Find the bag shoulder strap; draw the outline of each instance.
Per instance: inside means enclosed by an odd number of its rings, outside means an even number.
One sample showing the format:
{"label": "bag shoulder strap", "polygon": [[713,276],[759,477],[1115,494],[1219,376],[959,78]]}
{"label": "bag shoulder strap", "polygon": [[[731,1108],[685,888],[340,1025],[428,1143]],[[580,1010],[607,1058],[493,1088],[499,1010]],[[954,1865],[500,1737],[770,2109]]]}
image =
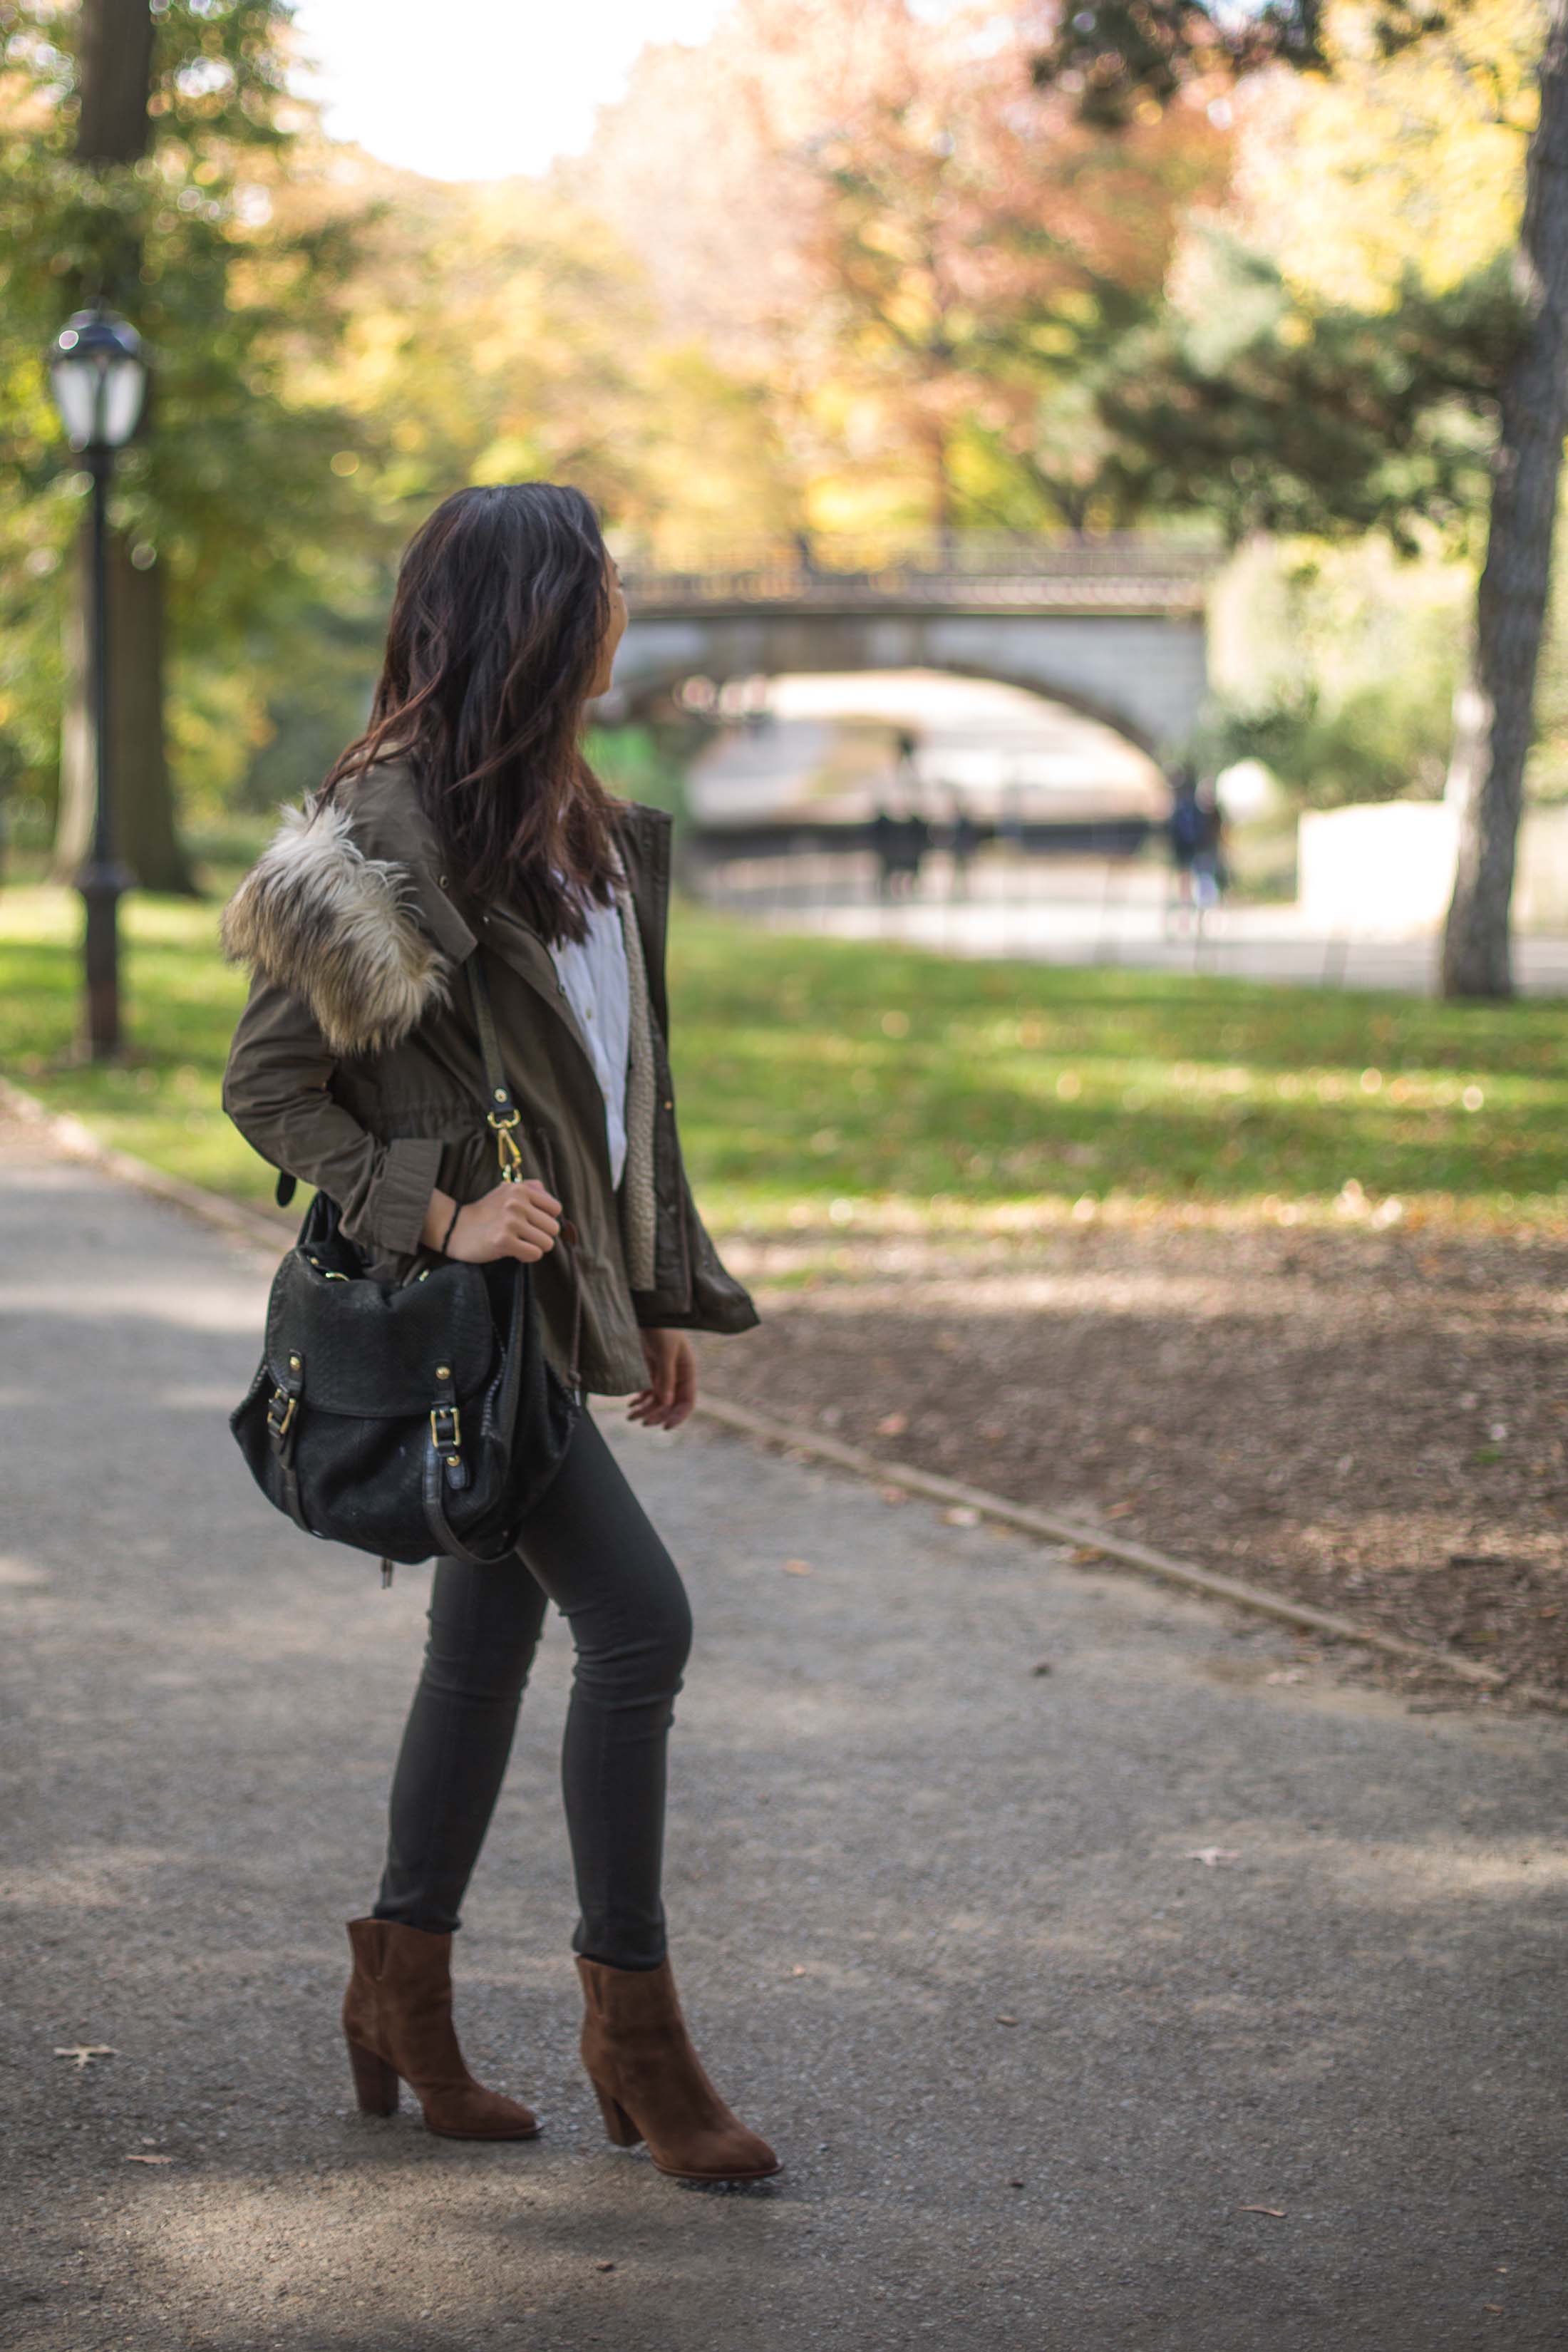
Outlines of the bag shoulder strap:
{"label": "bag shoulder strap", "polygon": [[477,948],[470,952],[466,963],[487,1088],[489,1113],[515,1113],[515,1108],[506,1078],[488,984],[483,973],[480,950]]}
{"label": "bag shoulder strap", "polygon": [[523,1167],[516,1135],[521,1119],[506,1076],[491,1000],[482,967],[481,951],[477,946],[470,953],[466,964],[484,1076],[487,1121],[495,1139],[503,1178],[520,1181]]}

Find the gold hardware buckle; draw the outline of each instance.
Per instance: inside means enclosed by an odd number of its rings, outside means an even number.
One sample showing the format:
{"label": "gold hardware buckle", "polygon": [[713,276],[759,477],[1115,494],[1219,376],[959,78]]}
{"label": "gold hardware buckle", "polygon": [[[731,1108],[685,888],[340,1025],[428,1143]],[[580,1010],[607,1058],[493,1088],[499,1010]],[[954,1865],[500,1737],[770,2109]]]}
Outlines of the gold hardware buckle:
{"label": "gold hardware buckle", "polygon": [[[287,1435],[296,1414],[299,1398],[276,1386],[267,1414],[268,1428],[275,1438],[280,1440]],[[277,1412],[279,1402],[284,1405],[280,1415]]]}
{"label": "gold hardware buckle", "polygon": [[456,1403],[432,1408],[429,1417],[433,1443],[438,1452],[458,1448],[461,1444],[460,1420]]}
{"label": "gold hardware buckle", "polygon": [[521,1181],[523,1175],[521,1156],[512,1131],[520,1123],[520,1114],[514,1109],[507,1114],[488,1113],[488,1121],[495,1134],[499,1161],[503,1181],[515,1183]]}

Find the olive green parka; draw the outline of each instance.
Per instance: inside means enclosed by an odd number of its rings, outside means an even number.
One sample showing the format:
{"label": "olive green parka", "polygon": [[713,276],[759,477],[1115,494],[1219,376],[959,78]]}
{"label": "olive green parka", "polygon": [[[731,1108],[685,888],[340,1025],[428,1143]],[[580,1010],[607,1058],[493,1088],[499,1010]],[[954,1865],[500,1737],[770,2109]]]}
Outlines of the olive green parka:
{"label": "olive green parka", "polygon": [[420,1238],[433,1188],[472,1202],[500,1181],[494,1136],[485,1124],[486,1087],[465,965],[479,955],[493,1003],[507,1079],[521,1114],[523,1164],[558,1196],[575,1237],[533,1266],[546,1352],[569,1375],[574,1269],[582,1292],[578,1371],[587,1391],[626,1395],[647,1381],[639,1326],[741,1332],[759,1320],[747,1291],[725,1270],[695,1208],[682,1160],[668,1060],[665,954],[669,888],[669,816],[638,803],[615,803],[620,909],[631,996],[626,1162],[619,1187],[612,1183],[602,1094],[588,1050],[542,936],[507,904],[476,905],[455,886],[406,763],[388,759],[285,821],[223,915],[225,951],[252,969],[252,989],[232,1041],[223,1087],[224,1108],[264,1159],[331,1197],[375,1279],[399,1283],[438,1257]]}

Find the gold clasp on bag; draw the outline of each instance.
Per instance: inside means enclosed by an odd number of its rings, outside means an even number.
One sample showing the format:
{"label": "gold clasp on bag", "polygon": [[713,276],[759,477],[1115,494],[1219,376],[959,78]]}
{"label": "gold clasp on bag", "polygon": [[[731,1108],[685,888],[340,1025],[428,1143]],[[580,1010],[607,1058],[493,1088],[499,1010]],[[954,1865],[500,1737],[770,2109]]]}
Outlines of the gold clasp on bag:
{"label": "gold clasp on bag", "polygon": [[499,1161],[503,1181],[515,1183],[523,1181],[522,1160],[513,1132],[521,1122],[521,1114],[514,1108],[505,1113],[488,1113],[488,1122],[495,1134]]}

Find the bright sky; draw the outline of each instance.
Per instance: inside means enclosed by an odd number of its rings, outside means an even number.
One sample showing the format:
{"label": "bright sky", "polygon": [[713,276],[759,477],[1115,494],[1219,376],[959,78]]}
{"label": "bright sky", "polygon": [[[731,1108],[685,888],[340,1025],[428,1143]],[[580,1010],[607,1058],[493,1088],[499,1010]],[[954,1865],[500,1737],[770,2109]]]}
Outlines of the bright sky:
{"label": "bright sky", "polygon": [[319,66],[300,85],[324,105],[329,133],[358,143],[384,161],[440,179],[489,179],[543,170],[556,155],[581,151],[590,137],[596,108],[623,95],[628,68],[647,43],[704,40],[723,12],[728,0],[298,0],[296,21],[301,47]]}

